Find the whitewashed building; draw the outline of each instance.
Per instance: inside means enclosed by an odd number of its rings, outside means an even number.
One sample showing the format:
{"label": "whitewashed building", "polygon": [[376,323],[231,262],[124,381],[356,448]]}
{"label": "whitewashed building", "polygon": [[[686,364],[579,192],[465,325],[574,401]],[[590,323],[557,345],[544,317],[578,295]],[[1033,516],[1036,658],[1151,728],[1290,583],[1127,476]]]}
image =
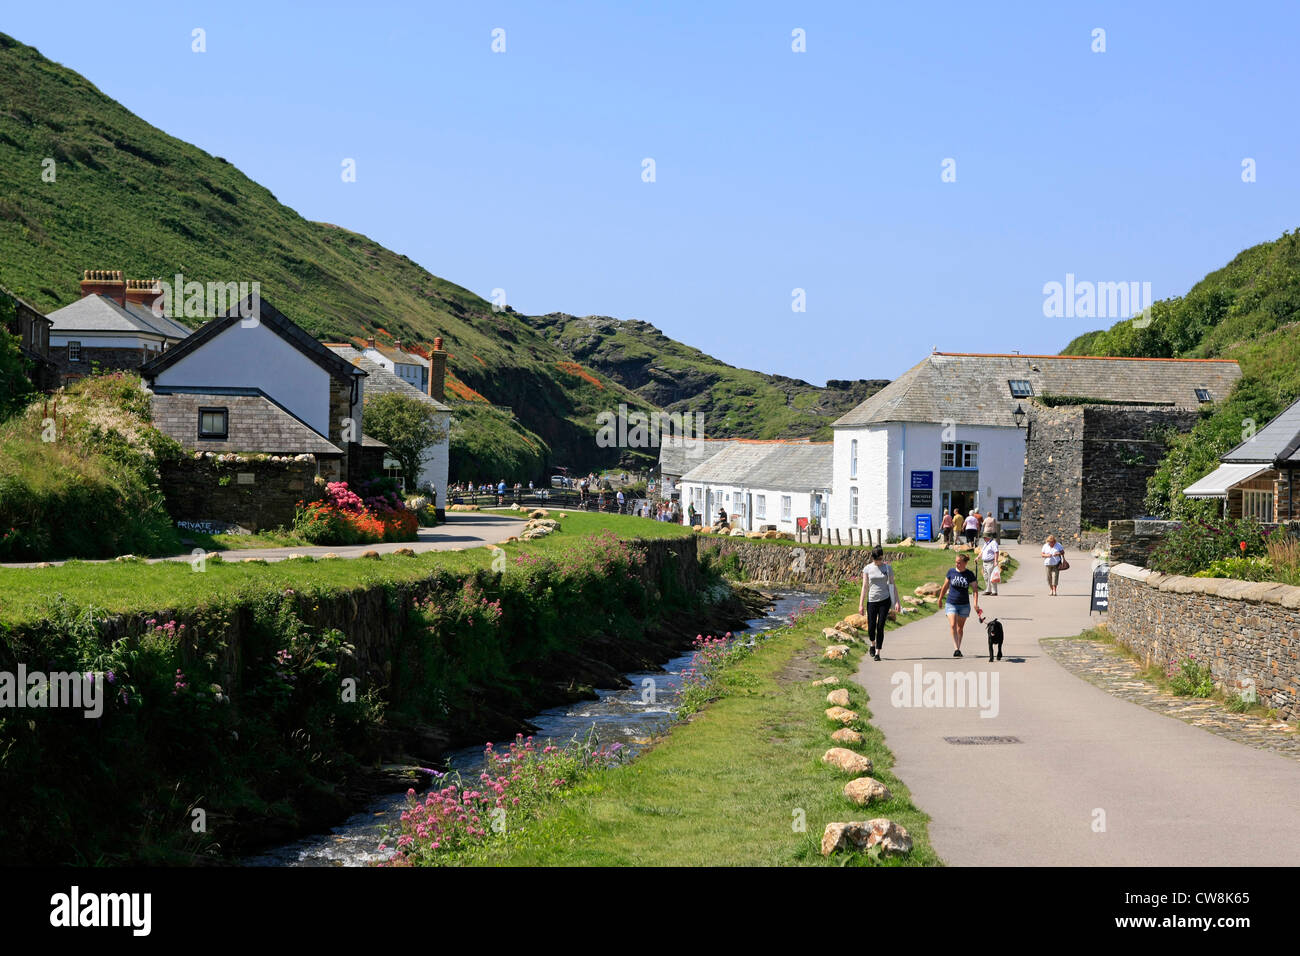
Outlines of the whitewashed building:
{"label": "whitewashed building", "polygon": [[370,337],[361,353],[366,358],[416,389],[427,394],[429,386],[429,360],[404,348],[398,339],[392,347],[377,344],[376,338]]}
{"label": "whitewashed building", "polygon": [[693,504],[705,526],[714,523],[720,510],[725,511],[732,526],[751,531],[769,525],[777,530],[793,532],[824,516],[831,502],[832,443],[731,440],[726,447],[683,475],[678,483],[684,522]]}
{"label": "whitewashed building", "polygon": [[[919,515],[930,522],[932,538],[936,538],[944,509],[994,511],[1008,533],[1019,530],[1025,474],[1027,425],[1035,402],[1046,398],[1069,404],[1130,404],[1155,409],[1193,409],[1226,396],[1241,373],[1235,362],[1225,361],[949,353],[935,352],[834,423],[833,487],[829,523],[832,528],[880,530],[896,538],[917,535]],[[1073,474],[1056,478],[1077,487],[1082,477]]]}

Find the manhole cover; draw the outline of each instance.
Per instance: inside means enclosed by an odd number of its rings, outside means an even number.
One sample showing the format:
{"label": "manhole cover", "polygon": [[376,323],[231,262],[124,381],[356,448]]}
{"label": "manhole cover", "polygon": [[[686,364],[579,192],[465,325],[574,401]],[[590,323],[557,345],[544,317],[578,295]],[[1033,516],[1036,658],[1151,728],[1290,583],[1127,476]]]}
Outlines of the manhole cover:
{"label": "manhole cover", "polygon": [[982,745],[1005,744],[1018,744],[1023,742],[1017,736],[950,736],[943,739],[947,742],[956,745]]}

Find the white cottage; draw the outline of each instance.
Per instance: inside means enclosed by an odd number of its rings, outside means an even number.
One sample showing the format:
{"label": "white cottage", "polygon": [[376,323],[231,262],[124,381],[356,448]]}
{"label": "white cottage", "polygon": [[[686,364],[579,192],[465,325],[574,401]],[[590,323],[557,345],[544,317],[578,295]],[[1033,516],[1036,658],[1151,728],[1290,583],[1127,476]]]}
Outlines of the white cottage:
{"label": "white cottage", "polygon": [[720,510],[725,511],[732,525],[748,531],[771,525],[777,530],[793,532],[824,516],[831,500],[832,444],[803,441],[780,441],[732,440],[720,451],[682,476],[679,485],[684,513],[693,504],[705,525],[713,524]]}
{"label": "white cottage", "polygon": [[1235,361],[949,353],[935,352],[834,423],[834,489],[829,518],[831,528],[885,529],[893,537],[918,536],[918,517],[929,521],[935,538],[944,508],[956,508],[966,515],[975,506],[986,514],[993,508],[1006,532],[1019,529],[1026,457],[1027,409],[1044,397],[1081,405],[1088,401],[1172,409],[1193,409],[1225,397],[1241,374]]}

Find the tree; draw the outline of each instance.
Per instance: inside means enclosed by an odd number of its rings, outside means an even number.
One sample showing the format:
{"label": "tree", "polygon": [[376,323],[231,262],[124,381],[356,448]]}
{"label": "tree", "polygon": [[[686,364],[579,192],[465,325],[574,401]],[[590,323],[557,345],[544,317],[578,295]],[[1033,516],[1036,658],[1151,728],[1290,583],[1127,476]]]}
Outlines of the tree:
{"label": "tree", "polygon": [[388,445],[392,456],[399,462],[409,489],[415,489],[429,448],[447,438],[447,428],[440,419],[441,413],[416,397],[394,392],[386,392],[365,400],[364,432]]}
{"label": "tree", "polygon": [[6,330],[15,313],[15,302],[7,295],[0,293],[0,421],[26,406],[33,392],[29,376],[29,363],[20,350],[20,339]]}

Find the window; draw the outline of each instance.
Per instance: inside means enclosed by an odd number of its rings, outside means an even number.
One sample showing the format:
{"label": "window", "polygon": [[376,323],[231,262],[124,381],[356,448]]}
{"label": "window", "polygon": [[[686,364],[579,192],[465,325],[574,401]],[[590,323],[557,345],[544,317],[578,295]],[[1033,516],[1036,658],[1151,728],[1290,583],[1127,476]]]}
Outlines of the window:
{"label": "window", "polygon": [[385,456],[383,462],[383,467],[385,476],[396,481],[404,493],[405,490],[405,474],[400,462],[393,458]]}
{"label": "window", "polygon": [[792,500],[791,496],[781,496],[781,520],[786,521],[791,521],[792,505]]}
{"label": "window", "polygon": [[942,444],[941,467],[947,469],[976,469],[978,465],[978,444],[969,442],[946,442]]}
{"label": "window", "polygon": [[199,408],[198,439],[226,440],[228,436],[228,410],[224,408]]}
{"label": "window", "polygon": [[1021,498],[1008,498],[1000,497],[998,500],[998,521],[1010,521],[1017,522],[1021,520]]}
{"label": "window", "polygon": [[1262,522],[1269,523],[1273,521],[1274,501],[1274,496],[1271,491],[1253,490],[1247,489],[1242,491],[1242,511],[1243,517],[1250,517]]}
{"label": "window", "polygon": [[1198,402],[1203,403],[1207,403],[1212,401],[1212,397],[1210,391],[1206,388],[1201,387],[1194,390]]}
{"label": "window", "polygon": [[851,441],[850,450],[850,478],[857,478],[858,446],[858,441],[855,439]]}
{"label": "window", "polygon": [[82,360],[81,351],[81,345],[80,341],[68,341],[68,361],[71,363],[79,362]]}
{"label": "window", "polygon": [[1023,398],[1032,397],[1034,393],[1031,383],[1027,380],[1008,380],[1011,396],[1014,398]]}
{"label": "window", "polygon": [[755,498],[755,517],[762,519],[766,519],[765,500],[765,495],[757,495]]}
{"label": "window", "polygon": [[858,489],[855,487],[850,487],[849,492],[849,524],[855,526],[858,524]]}

